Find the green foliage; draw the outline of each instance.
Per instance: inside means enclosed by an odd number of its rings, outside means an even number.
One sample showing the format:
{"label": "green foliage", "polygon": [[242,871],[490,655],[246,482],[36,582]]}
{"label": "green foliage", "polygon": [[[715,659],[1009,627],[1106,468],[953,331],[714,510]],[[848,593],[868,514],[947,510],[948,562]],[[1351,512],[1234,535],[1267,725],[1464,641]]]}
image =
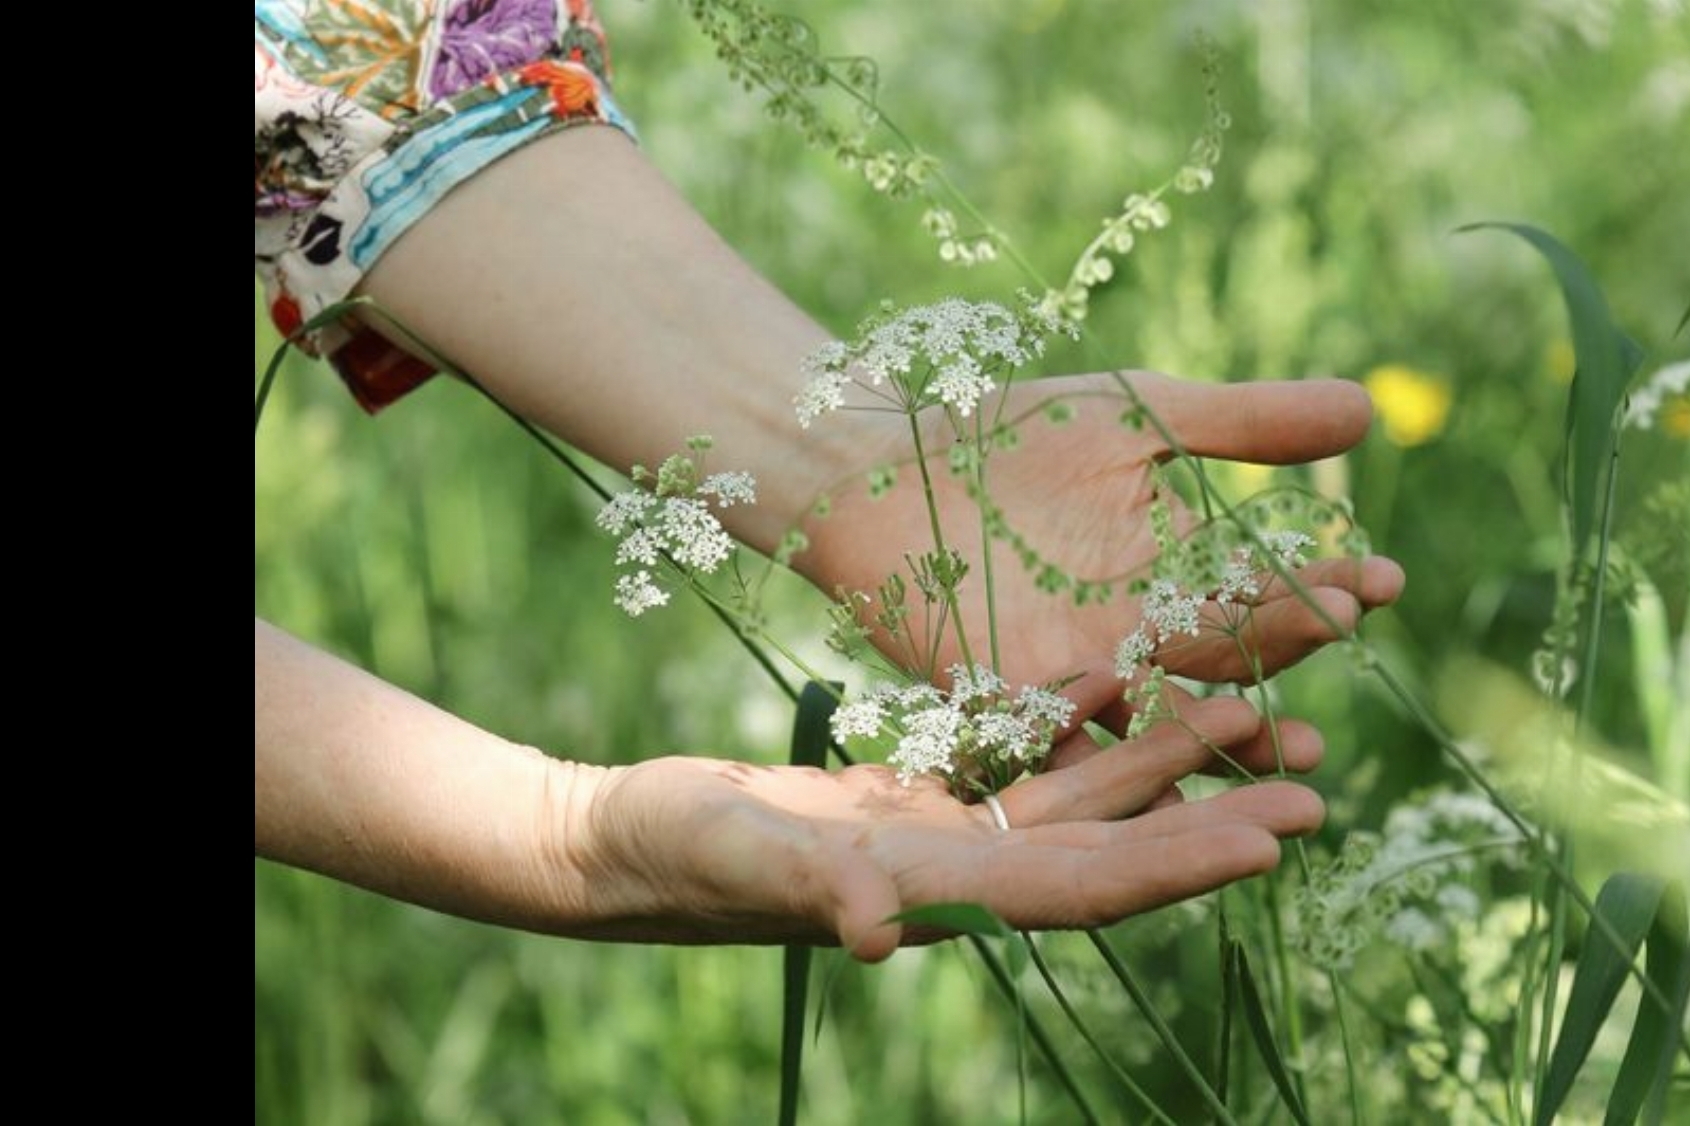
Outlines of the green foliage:
{"label": "green foliage", "polygon": [[[1610,1102],[1608,1122],[1631,1122],[1653,1088],[1664,1092],[1670,1080],[1684,1016],[1683,982],[1690,982],[1690,960],[1685,943],[1685,905],[1682,885],[1634,873],[1619,873],[1607,880],[1597,898],[1591,927],[1574,973],[1565,1015],[1533,1121],[1543,1126],[1554,1120],[1615,1001],[1640,943],[1650,941],[1648,980],[1660,996],[1645,996]],[[1597,931],[1609,931],[1616,942]]]}
{"label": "green foliage", "polygon": [[[1205,122],[1205,77],[1189,43],[1198,22],[1215,38],[1232,125],[1210,192],[1179,201],[1178,221],[1136,245],[1091,292],[1088,331],[1102,356],[1213,380],[1347,373],[1398,363],[1442,377],[1453,401],[1443,429],[1410,449],[1377,434],[1348,464],[1302,472],[1219,469],[1218,483],[1243,495],[1272,482],[1355,497],[1358,520],[1411,574],[1403,605],[1370,626],[1370,637],[1504,779],[1541,774],[1546,710],[1523,676],[1554,607],[1563,540],[1557,467],[1571,345],[1532,264],[1447,231],[1483,215],[1522,215],[1576,248],[1651,357],[1683,357],[1686,150],[1688,21],[1681,2],[1430,4],[943,0],[917,5],[810,0],[797,6],[826,50],[873,56],[864,84],[1042,271],[1058,275],[1132,189],[1179,169]],[[658,625],[628,623],[610,602],[611,548],[592,528],[587,494],[468,390],[438,381],[373,422],[360,416],[328,370],[291,355],[278,367],[254,457],[256,612],[504,735],[589,761],[619,762],[680,748],[779,762],[792,710],[705,610],[677,599]],[[775,952],[590,946],[478,928],[259,862],[255,867],[255,1122],[276,1123],[767,1121],[778,1113],[782,977]],[[621,99],[641,126],[645,149],[737,248],[826,323],[845,331],[885,297],[998,296],[1019,281],[1001,262],[961,274],[939,259],[918,200],[887,200],[866,170],[823,159],[736,87],[677,6],[605,3]],[[826,1023],[803,1061],[806,1123],[1014,1121],[1018,1097],[1015,983],[955,943],[836,975]],[[1689,855],[1659,731],[1683,731],[1684,699],[1647,693],[1663,660],[1687,676],[1685,548],[1651,498],[1690,471],[1690,440],[1660,428],[1625,434],[1627,470],[1614,492],[1615,523],[1655,537],[1634,555],[1659,596],[1640,617],[1615,615],[1586,725],[1604,800],[1565,798],[1586,817],[1578,868],[1593,887],[1606,872]],[[1470,1029],[1507,1011],[1516,931],[1473,927],[1415,966],[1388,946],[1359,951],[1343,985],[1361,1020],[1368,1121],[1512,1115],[1462,1075]],[[1310,852],[1335,852],[1341,827],[1377,825],[1410,794],[1449,779],[1427,737],[1329,652],[1279,684],[1282,709],[1323,728],[1330,824]],[[1123,923],[1108,940],[1174,1038],[1213,1044],[1225,1009],[1209,904],[1195,904]],[[1075,1005],[1157,1105],[1182,1122],[1207,1114],[1196,1084],[1075,936],[1040,940]],[[1062,1123],[1116,1085],[1046,997],[1029,995],[1028,1120]],[[1606,1097],[1660,1071],[1624,1032],[1626,986],[1563,1104],[1568,1121],[1599,1120]],[[1308,1085],[1311,1108],[1343,1106],[1334,1012],[1317,992],[1299,1053],[1279,1062]],[[1229,1108],[1243,1122],[1286,1116],[1271,1060],[1258,1051],[1229,1059]],[[818,621],[816,596],[778,578],[767,599],[774,622]],[[1267,905],[1247,889],[1225,897],[1242,934],[1266,929]],[[1263,1016],[1282,1011],[1270,964],[1256,956]],[[274,355],[274,334],[257,328],[255,377]],[[1672,996],[1653,951],[1671,942],[1648,936],[1648,973]],[[1682,1113],[1685,1095],[1655,1087],[1657,1105]],[[1045,369],[1075,367],[1074,351],[1054,348]],[[871,123],[831,117],[845,139]],[[983,236],[960,217],[953,242]]]}

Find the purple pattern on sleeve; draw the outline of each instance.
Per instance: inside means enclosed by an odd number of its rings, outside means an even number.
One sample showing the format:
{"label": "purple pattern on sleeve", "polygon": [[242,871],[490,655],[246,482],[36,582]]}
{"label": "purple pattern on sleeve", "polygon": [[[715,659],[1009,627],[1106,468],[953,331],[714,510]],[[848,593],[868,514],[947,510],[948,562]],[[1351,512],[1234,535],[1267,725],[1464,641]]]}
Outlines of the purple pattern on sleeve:
{"label": "purple pattern on sleeve", "polygon": [[555,0],[457,0],[443,18],[435,63],[429,78],[430,93],[437,98],[449,97],[497,73],[512,69],[544,55],[556,36]]}

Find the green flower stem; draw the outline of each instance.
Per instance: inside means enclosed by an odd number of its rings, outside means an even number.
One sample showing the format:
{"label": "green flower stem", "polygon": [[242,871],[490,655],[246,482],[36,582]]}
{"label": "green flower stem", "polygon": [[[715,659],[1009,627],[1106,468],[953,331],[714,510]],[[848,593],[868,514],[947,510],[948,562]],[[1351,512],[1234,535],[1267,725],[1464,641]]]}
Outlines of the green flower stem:
{"label": "green flower stem", "polygon": [[[992,240],[995,246],[1001,249],[1012,264],[1037,285],[1046,290],[1051,288],[1037,268],[1025,257],[1008,237],[992,225],[966,194],[959,189],[940,165],[936,163],[929,173],[952,202]],[[874,115],[876,123],[882,125],[907,152],[918,155],[923,152],[894,120],[886,115],[878,103],[862,94],[856,87],[840,78],[832,66],[824,65],[828,80]]]}
{"label": "green flower stem", "polygon": [[1092,928],[1085,931],[1088,937],[1164,1047],[1190,1080],[1218,1122],[1236,1125],[1236,1120],[1212,1086],[1181,1045],[1171,1029],[1155,1009],[1148,996],[1127,967],[1117,956],[1099,930]]}
{"label": "green flower stem", "polygon": [[[1279,994],[1289,1053],[1299,1064],[1290,1072],[1303,1106],[1309,1105],[1303,1067],[1305,1041],[1296,978],[1292,971],[1289,946],[1285,936],[1279,891],[1280,875],[1274,871],[1268,875],[1265,885],[1274,960],[1280,981]],[[1258,653],[1243,643],[1241,630],[1233,634],[1239,652],[1250,669],[1274,753],[1276,773],[1281,779],[1287,776],[1276,712],[1266,685],[1267,678]],[[1358,1092],[1352,1050],[1345,1025],[1340,1016],[1340,1037],[1346,1065],[1347,1088],[1352,1107],[1352,1120],[1359,1122]],[[1306,848],[1299,838],[1293,848],[1303,880],[1308,881],[1311,869]],[[1335,1002],[1337,998],[1336,984],[1332,982]],[[1253,609],[1246,608],[1246,617],[1253,615]]]}
{"label": "green flower stem", "polygon": [[[927,460],[920,427],[913,409],[908,415],[918,470],[921,477],[935,550],[940,555],[947,555],[949,550],[944,537],[937,508],[936,496]],[[971,668],[974,662],[957,602],[954,583],[945,583],[943,589],[944,604],[952,620],[962,661]]]}
{"label": "green flower stem", "polygon": [[1059,1051],[1040,1022],[1022,1006],[1018,987],[1001,960],[985,939],[977,935],[967,935],[968,939],[1004,996],[1015,1002],[1024,1027],[1045,1058],[1088,1126],[1096,1126],[1102,1121],[1090,1105]]}
{"label": "green flower stem", "polygon": [[1165,1113],[1131,1076],[1107,1051],[1063,991],[1030,933],[1023,932],[1022,937],[1026,943],[1032,962],[1069,1022],[1132,1096],[1136,1098],[1156,1120],[1169,1126],[1175,1126],[1174,1120]]}
{"label": "green flower stem", "polygon": [[[982,578],[985,592],[989,651],[992,671],[997,674],[1002,667],[995,594],[995,575],[991,533],[984,503],[975,505],[980,515]],[[975,496],[982,498],[988,497],[985,484],[987,445],[981,412],[975,412],[975,457],[973,463]],[[1002,415],[1003,401],[1002,397],[998,401],[998,415]]]}

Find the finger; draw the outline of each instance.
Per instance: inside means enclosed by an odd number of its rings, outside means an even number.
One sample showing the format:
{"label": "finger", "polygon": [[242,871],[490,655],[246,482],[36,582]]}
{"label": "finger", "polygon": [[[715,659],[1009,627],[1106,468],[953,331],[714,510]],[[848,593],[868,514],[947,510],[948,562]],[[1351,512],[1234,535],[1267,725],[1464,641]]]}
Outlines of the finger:
{"label": "finger", "polygon": [[855,958],[866,963],[881,962],[898,949],[903,939],[903,927],[892,919],[902,908],[895,884],[879,867],[860,853],[847,851],[835,854],[828,864],[826,882],[830,895],[833,928],[844,948]]}
{"label": "finger", "polygon": [[1256,732],[1235,746],[1220,748],[1224,753],[1204,768],[1203,773],[1225,777],[1235,776],[1240,767],[1254,776],[1270,774],[1282,769],[1295,773],[1306,773],[1318,767],[1324,752],[1324,740],[1318,729],[1303,720],[1279,719],[1274,726],[1261,725]]}
{"label": "finger", "polygon": [[1018,784],[998,795],[1012,826],[1032,826],[1064,821],[1109,820],[1136,814],[1165,793],[1176,781],[1212,764],[1211,746],[1226,747],[1246,741],[1260,728],[1260,719],[1250,706],[1236,697],[1186,701],[1179,723],[1161,723],[1141,738],[1094,753],[1064,769],[1048,772]]}
{"label": "finger", "polygon": [[1252,824],[1234,822],[1146,840],[1124,840],[1094,849],[1026,844],[1001,848],[993,861],[990,880],[981,888],[986,905],[1016,929],[1045,929],[1096,926],[1199,894],[1275,867],[1281,853],[1274,835]]}
{"label": "finger", "polygon": [[1041,845],[1088,849],[1106,848],[1130,840],[1145,840],[1239,823],[1251,825],[1279,837],[1302,836],[1317,829],[1324,820],[1324,803],[1314,791],[1296,782],[1274,780],[1235,788],[1201,800],[1186,800],[1122,821],[1071,821],[1014,829],[1004,837],[1018,837]]}
{"label": "finger", "polygon": [[[1362,559],[1340,558],[1318,560],[1294,571],[1294,575],[1302,589],[1332,588],[1348,591],[1366,608],[1372,609],[1391,604],[1399,598],[1407,579],[1402,568],[1396,561],[1384,556],[1370,556]],[[1258,604],[1285,598],[1298,598],[1300,592],[1291,584],[1273,576],[1266,585]]]}
{"label": "finger", "polygon": [[1089,759],[1102,751],[1104,747],[1084,729],[1075,731],[1054,745],[1042,768],[1045,773],[1063,770],[1073,767]]}
{"label": "finger", "polygon": [[1307,598],[1279,599],[1254,608],[1242,615],[1237,607],[1206,604],[1201,613],[1203,623],[1199,636],[1185,643],[1167,645],[1157,651],[1156,662],[1169,672],[1207,681],[1256,682],[1257,673],[1247,656],[1254,654],[1263,675],[1272,675],[1294,664],[1321,647],[1352,634],[1364,611],[1355,596],[1347,591],[1328,587],[1309,590]]}
{"label": "finger", "polygon": [[1190,454],[1270,464],[1294,464],[1333,456],[1353,447],[1366,436],[1373,412],[1366,390],[1349,381],[1328,379],[1222,384],[1188,382],[1153,373],[1133,373],[1131,381],[1149,407]]}

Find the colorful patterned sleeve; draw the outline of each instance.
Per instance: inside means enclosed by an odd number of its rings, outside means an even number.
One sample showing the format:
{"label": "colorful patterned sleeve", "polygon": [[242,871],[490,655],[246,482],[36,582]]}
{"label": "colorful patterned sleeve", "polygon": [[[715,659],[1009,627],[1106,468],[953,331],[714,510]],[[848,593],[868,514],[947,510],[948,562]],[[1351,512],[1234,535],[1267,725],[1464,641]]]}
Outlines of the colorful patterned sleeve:
{"label": "colorful patterned sleeve", "polygon": [[[286,335],[347,297],[387,247],[457,185],[490,163],[532,140],[575,124],[602,123],[634,132],[610,96],[605,38],[587,0],[255,0],[255,262],[275,325]],[[431,377],[433,368],[353,321],[340,321],[312,332],[303,344],[332,362],[361,404],[373,413]]]}

